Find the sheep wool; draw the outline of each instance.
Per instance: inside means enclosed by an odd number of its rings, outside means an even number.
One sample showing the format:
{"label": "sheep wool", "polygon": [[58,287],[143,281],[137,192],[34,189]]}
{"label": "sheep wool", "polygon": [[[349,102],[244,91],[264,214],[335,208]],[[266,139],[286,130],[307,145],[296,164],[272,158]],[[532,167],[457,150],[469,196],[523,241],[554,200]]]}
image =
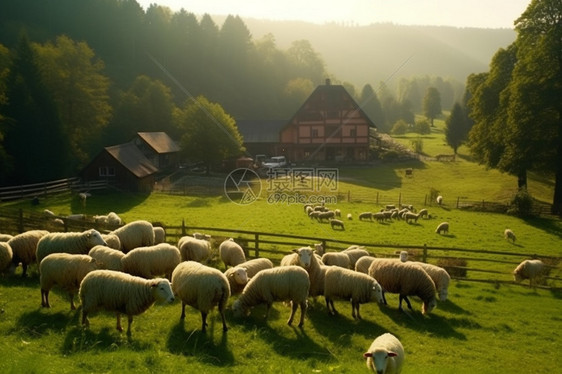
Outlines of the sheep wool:
{"label": "sheep wool", "polygon": [[40,271],[41,303],[42,307],[50,307],[49,298],[49,291],[56,285],[65,290],[69,296],[71,310],[75,310],[74,295],[78,292],[80,283],[88,273],[97,269],[98,267],[95,259],[87,255],[80,255],[64,253],[54,253],[45,257],[39,265]]}
{"label": "sheep wool", "polygon": [[351,269],[355,268],[355,265],[358,259],[365,256],[369,256],[370,254],[364,247],[356,245],[353,245],[349,247],[342,251],[343,253],[347,254],[350,260],[350,267]]}
{"label": "sheep wool", "polygon": [[122,250],[126,253],[135,248],[154,245],[154,233],[152,224],[150,222],[143,220],[138,220],[126,224],[110,232],[118,236],[121,242]]}
{"label": "sheep wool", "polygon": [[211,244],[208,240],[202,239],[197,239],[191,236],[184,236],[179,239],[178,243],[178,247],[180,251],[181,261],[193,261],[202,262],[207,260],[211,255]]}
{"label": "sheep wool", "polygon": [[400,341],[393,335],[388,332],[377,337],[372,343],[368,350],[363,355],[366,360],[366,364],[369,370],[378,374],[399,374],[401,373],[404,360],[404,349]]}
{"label": "sheep wool", "polygon": [[7,234],[0,234],[0,242],[7,242],[13,238],[13,235]]}
{"label": "sheep wool", "polygon": [[420,262],[413,262],[422,267],[427,273],[431,278],[434,281],[438,297],[440,301],[446,301],[448,296],[448,289],[450,281],[450,276],[447,271],[443,268],[438,266],[426,263]]}
{"label": "sheep wool", "polygon": [[360,258],[356,261],[355,267],[355,271],[367,274],[368,272],[369,267],[371,264],[376,258],[372,256],[364,256]]}
{"label": "sheep wool", "polygon": [[266,269],[270,269],[274,267],[272,261],[266,258],[255,258],[257,259],[252,259],[230,268],[225,271],[225,273],[231,287],[231,294],[239,294],[243,289],[249,280],[251,278],[256,275],[260,271]]}
{"label": "sheep wool", "polygon": [[21,263],[23,270],[22,275],[24,278],[27,274],[27,269],[29,265],[36,263],[36,250],[38,241],[49,232],[45,230],[28,230],[28,231],[18,234],[8,241],[8,244],[12,247],[13,255],[12,261],[14,269]]}
{"label": "sheep wool", "polygon": [[299,266],[305,269],[309,275],[310,285],[309,296],[314,297],[324,294],[324,281],[325,273],[328,267],[322,263],[315,254],[315,250],[309,247],[300,247],[302,248],[294,249],[292,254],[284,256],[281,261],[281,266],[289,266],[294,265]]}
{"label": "sheep wool", "polygon": [[166,240],[166,233],[164,228],[159,226],[155,227],[153,227],[155,241],[153,242],[156,244],[164,243]]}
{"label": "sheep wool", "polygon": [[511,229],[505,229],[504,232],[504,238],[507,240],[511,240],[513,244],[516,240],[516,237],[514,233]]}
{"label": "sheep wool", "polygon": [[165,275],[167,279],[171,279],[171,276],[174,269],[181,261],[180,250],[176,247],[167,243],[161,243],[152,246],[144,247],[138,247],[132,250],[123,256],[121,260],[124,272],[145,278],[152,278],[156,276]]}
{"label": "sheep wool", "polygon": [[436,233],[441,234],[442,232],[444,233],[448,233],[449,229],[449,223],[447,222],[441,222],[437,227],[435,231]]}
{"label": "sheep wool", "polygon": [[116,327],[118,331],[122,331],[120,314],[126,314],[128,318],[128,325],[127,334],[131,335],[131,325],[133,321],[133,316],[141,314],[156,302],[173,302],[174,298],[170,283],[167,279],[159,278],[149,280],[124,273],[110,270],[96,270],[87,274],[80,285],[79,292],[82,304],[82,325],[89,327],[88,314],[100,309],[116,313],[117,322]]}
{"label": "sheep wool", "polygon": [[530,286],[535,286],[541,279],[545,274],[547,268],[545,264],[541,260],[535,259],[537,260],[524,260],[514,269],[513,274],[515,282],[519,283],[528,278]]}
{"label": "sheep wool", "polygon": [[100,269],[105,269],[119,271],[123,271],[122,259],[125,254],[118,250],[105,246],[101,245],[97,245],[89,251],[88,255],[96,260]]}
{"label": "sheep wool", "polygon": [[7,242],[0,242],[0,273],[4,273],[7,269],[8,270],[12,262],[13,256],[13,251],[9,243]]}
{"label": "sheep wool", "polygon": [[308,274],[303,268],[296,266],[284,266],[260,271],[250,280],[239,297],[234,303],[232,309],[236,317],[245,314],[249,314],[250,308],[259,304],[265,303],[267,307],[265,318],[267,319],[270,309],[274,301],[291,301],[292,309],[287,324],[291,325],[298,307],[300,306],[301,311],[299,327],[303,327],[307,304],[307,299],[310,286],[310,282]]}
{"label": "sheep wool", "polygon": [[322,255],[321,259],[324,264],[328,266],[337,266],[350,269],[351,265],[350,257],[346,253],[340,252],[327,252]]}
{"label": "sheep wool", "polygon": [[436,290],[434,282],[428,274],[419,266],[410,262],[402,262],[395,259],[376,259],[369,267],[368,274],[377,280],[385,292],[396,293],[400,294],[399,303],[399,310],[402,310],[402,300],[406,300],[409,309],[412,309],[407,296],[418,296],[423,301],[422,312],[424,314],[430,313],[432,309],[436,306]]}
{"label": "sheep wool", "polygon": [[361,304],[371,301],[382,303],[382,291],[381,287],[375,279],[368,275],[363,273],[357,272],[353,270],[332,266],[327,269],[325,275],[324,295],[328,312],[333,315],[337,314],[337,310],[335,309],[333,299],[337,298],[351,301],[352,307],[352,317],[355,319],[361,319],[359,308]]}
{"label": "sheep wool", "polygon": [[102,234],[102,238],[104,239],[107,244],[107,246],[113,249],[117,250],[121,250],[121,244],[120,240],[118,236],[114,234]]}
{"label": "sheep wool", "polygon": [[87,254],[91,248],[97,245],[108,245],[97,230],[91,229],[81,232],[49,233],[41,237],[41,239],[37,242],[36,257],[37,263],[39,263],[48,255],[54,253]]}
{"label": "sheep wool", "polygon": [[223,332],[228,330],[224,313],[227,302],[231,294],[230,287],[227,277],[217,269],[202,264],[194,261],[186,261],[178,265],[172,273],[172,289],[175,295],[182,300],[182,311],[180,319],[185,319],[185,306],[189,305],[201,312],[202,330],[205,333],[207,325],[206,319],[209,312],[216,306],[217,306],[222,319],[223,327]]}
{"label": "sheep wool", "polygon": [[226,269],[229,266],[235,266],[246,261],[245,253],[243,249],[240,245],[235,242],[233,238],[229,238],[221,243],[219,247],[219,253],[220,257],[224,264]]}

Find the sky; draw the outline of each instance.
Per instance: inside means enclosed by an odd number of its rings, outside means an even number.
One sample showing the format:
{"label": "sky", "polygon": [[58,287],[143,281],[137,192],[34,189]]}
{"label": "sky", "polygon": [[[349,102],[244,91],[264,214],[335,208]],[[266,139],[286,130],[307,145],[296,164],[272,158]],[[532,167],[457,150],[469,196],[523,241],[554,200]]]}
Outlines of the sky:
{"label": "sky", "polygon": [[153,3],[171,8],[174,12],[183,8],[188,12],[200,15],[207,13],[211,15],[237,15],[243,18],[252,18],[272,20],[298,20],[320,24],[334,22],[342,24],[361,26],[376,23],[391,23],[405,25],[425,25],[484,28],[513,28],[513,23],[525,10],[532,0],[283,0],[137,0],[144,9]]}

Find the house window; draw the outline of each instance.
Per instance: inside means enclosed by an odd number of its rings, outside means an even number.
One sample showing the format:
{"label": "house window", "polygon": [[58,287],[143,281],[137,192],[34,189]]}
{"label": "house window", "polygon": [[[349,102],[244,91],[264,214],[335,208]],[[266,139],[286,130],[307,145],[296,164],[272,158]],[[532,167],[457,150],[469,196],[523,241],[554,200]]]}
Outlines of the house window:
{"label": "house window", "polygon": [[318,129],[312,129],[311,132],[311,137],[314,137],[315,138],[319,136]]}
{"label": "house window", "polygon": [[357,135],[357,130],[355,129],[350,129],[350,134],[349,132],[350,137],[356,137]]}
{"label": "house window", "polygon": [[99,167],[99,175],[100,177],[115,176],[115,169],[112,167]]}

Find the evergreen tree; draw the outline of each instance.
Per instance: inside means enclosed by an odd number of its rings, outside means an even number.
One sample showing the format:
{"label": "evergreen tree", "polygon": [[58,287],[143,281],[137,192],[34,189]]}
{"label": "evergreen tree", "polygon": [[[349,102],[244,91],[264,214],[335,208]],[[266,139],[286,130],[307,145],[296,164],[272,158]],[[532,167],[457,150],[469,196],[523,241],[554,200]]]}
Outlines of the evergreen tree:
{"label": "evergreen tree", "polygon": [[434,87],[429,87],[426,91],[426,93],[424,97],[423,106],[424,115],[430,120],[432,128],[434,125],[434,119],[442,113],[441,104],[441,100],[439,91]]}
{"label": "evergreen tree", "polygon": [[445,136],[448,145],[452,147],[455,155],[457,154],[458,147],[464,143],[467,138],[467,126],[465,118],[466,118],[464,111],[462,107],[458,102],[453,107],[453,108],[449,116],[446,120]]}
{"label": "evergreen tree", "polygon": [[379,131],[383,131],[385,128],[385,119],[383,111],[382,106],[375,92],[370,84],[366,84],[363,88],[359,100],[360,105],[363,110],[372,121],[379,130]]}

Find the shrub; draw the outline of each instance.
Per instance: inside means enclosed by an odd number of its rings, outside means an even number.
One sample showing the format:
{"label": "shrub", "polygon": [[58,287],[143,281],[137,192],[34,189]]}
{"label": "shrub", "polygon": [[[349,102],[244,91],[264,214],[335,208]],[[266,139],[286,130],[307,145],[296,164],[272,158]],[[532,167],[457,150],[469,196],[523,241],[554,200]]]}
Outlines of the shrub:
{"label": "shrub", "polygon": [[453,258],[444,258],[437,261],[437,266],[444,268],[448,272],[451,277],[459,277],[466,278],[467,272],[467,262],[465,259]]}
{"label": "shrub", "polygon": [[430,124],[427,120],[423,119],[416,122],[414,127],[414,131],[419,134],[422,135],[430,134],[431,133],[431,129]]}
{"label": "shrub", "polygon": [[532,197],[526,189],[520,189],[511,202],[510,208],[508,209],[508,213],[519,217],[524,218],[533,216],[533,201]]}
{"label": "shrub", "polygon": [[413,149],[415,153],[421,154],[423,151],[423,140],[420,138],[416,139],[411,140],[411,144]]}
{"label": "shrub", "polygon": [[392,134],[397,135],[405,135],[408,129],[408,124],[403,120],[398,120],[393,126],[391,132]]}
{"label": "shrub", "polygon": [[430,188],[429,197],[429,199],[430,203],[434,203],[439,195],[440,194],[438,190],[434,188]]}

